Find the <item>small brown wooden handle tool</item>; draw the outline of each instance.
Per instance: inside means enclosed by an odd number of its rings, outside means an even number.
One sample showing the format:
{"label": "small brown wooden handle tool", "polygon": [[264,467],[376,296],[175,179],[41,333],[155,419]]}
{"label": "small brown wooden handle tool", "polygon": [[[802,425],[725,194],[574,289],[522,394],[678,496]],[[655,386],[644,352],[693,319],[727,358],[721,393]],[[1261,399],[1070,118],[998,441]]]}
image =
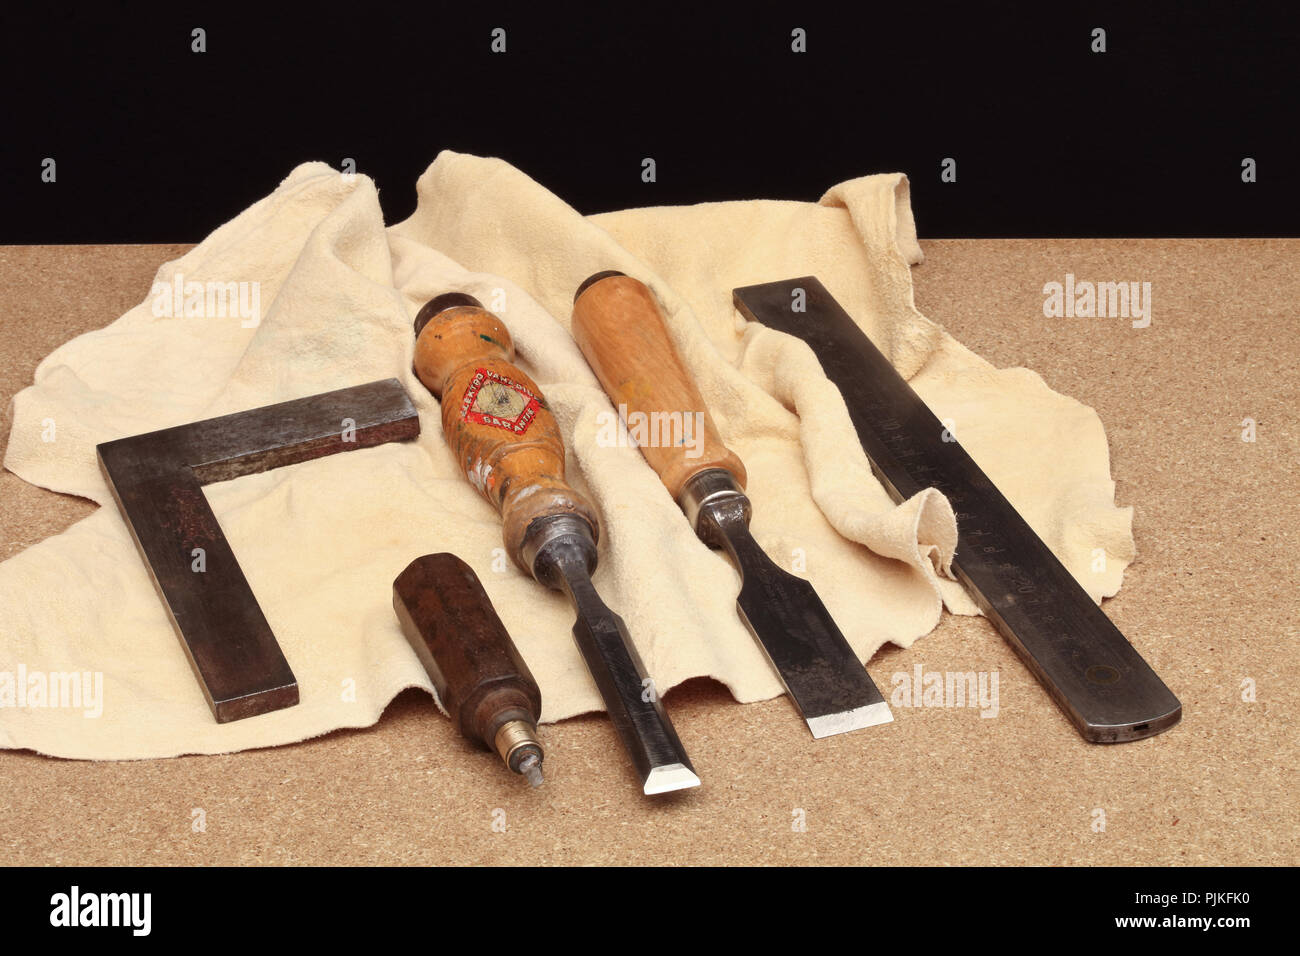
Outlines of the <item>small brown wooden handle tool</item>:
{"label": "small brown wooden handle tool", "polygon": [[688,480],[701,472],[718,468],[729,472],[742,490],[748,480],[743,463],[722,441],[696,385],[677,354],[652,291],[644,283],[618,272],[602,272],[589,277],[575,293],[572,328],[576,342],[629,428],[637,417],[662,435],[677,435],[673,441],[650,441],[640,448],[675,500],[680,501]]}
{"label": "small brown wooden handle tool", "polygon": [[450,552],[417,557],[393,582],[393,604],[403,632],[420,660],[457,729],[466,739],[497,752],[509,769],[526,777],[534,787],[542,783],[543,748],[536,735],[542,700],[538,687],[472,568]]}
{"label": "small brown wooden handle tool", "polygon": [[592,505],[564,480],[565,454],[558,427],[536,383],[513,364],[514,345],[504,324],[470,295],[449,292],[428,302],[417,315],[414,365],[417,376],[440,399],[444,434],[467,479],[497,508],[503,518],[506,552],[530,577],[535,571],[521,551],[527,530],[538,518],[575,514],[590,525],[593,539],[598,538],[598,521]]}

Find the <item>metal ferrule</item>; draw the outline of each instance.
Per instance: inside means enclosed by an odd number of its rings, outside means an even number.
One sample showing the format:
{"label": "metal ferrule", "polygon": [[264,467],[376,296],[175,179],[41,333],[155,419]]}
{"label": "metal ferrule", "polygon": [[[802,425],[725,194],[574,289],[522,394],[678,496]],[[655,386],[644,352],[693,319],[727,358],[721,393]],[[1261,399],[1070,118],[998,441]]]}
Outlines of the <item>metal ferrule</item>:
{"label": "metal ferrule", "polygon": [[550,588],[560,590],[565,588],[564,574],[566,570],[580,569],[585,575],[590,575],[596,567],[597,553],[595,538],[590,524],[583,518],[575,514],[559,514],[536,519],[527,528],[521,547],[521,553],[525,566],[530,569],[535,579]]}
{"label": "metal ferrule", "polygon": [[733,512],[725,516],[730,520],[740,519],[747,527],[752,510],[749,500],[731,472],[720,468],[701,470],[686,481],[678,498],[678,502],[693,529],[700,538],[712,546],[719,546],[721,541],[713,541],[720,511]]}
{"label": "metal ferrule", "polygon": [[518,764],[527,751],[535,751],[540,760],[543,751],[534,725],[522,720],[513,720],[505,723],[498,729],[494,741],[494,747],[501,758],[512,771],[519,772]]}

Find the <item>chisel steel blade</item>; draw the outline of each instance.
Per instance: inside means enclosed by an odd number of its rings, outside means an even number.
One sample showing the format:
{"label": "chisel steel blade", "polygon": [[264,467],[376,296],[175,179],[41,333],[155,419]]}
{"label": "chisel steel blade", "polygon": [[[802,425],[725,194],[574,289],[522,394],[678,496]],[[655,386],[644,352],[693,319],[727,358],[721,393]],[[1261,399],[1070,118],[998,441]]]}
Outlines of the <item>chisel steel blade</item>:
{"label": "chisel steel blade", "polygon": [[[953,565],[957,577],[1080,732],[1091,743],[1123,742],[1151,736],[1174,726],[1182,716],[1180,702],[960,445],[815,276],[806,277],[734,289],[735,306],[745,318],[800,338],[812,348],[828,378],[839,388],[872,468],[896,502],[905,500],[927,487],[935,487],[947,496],[958,518],[959,542]],[[797,300],[804,304],[798,313],[791,306]]]}
{"label": "chisel steel blade", "polygon": [[620,736],[638,774],[645,795],[654,795],[701,785],[683,745],[663,705],[621,617],[604,603],[591,581],[585,562],[579,554],[557,548],[546,556],[562,577],[560,582],[578,614],[572,632],[605,704],[610,720]]}
{"label": "chisel steel blade", "polygon": [[739,495],[700,508],[700,520],[707,536],[727,548],[743,579],[737,602],[739,613],[768,657],[815,738],[822,738],[893,721],[891,710],[810,583],[779,568],[757,544],[746,525],[747,499]]}
{"label": "chisel steel blade", "polygon": [[579,616],[573,627],[574,636],[605,701],[610,719],[631,755],[646,796],[700,786],[700,781],[654,687],[646,685],[641,675],[645,672],[621,618],[602,604],[597,608],[587,601],[578,606]]}

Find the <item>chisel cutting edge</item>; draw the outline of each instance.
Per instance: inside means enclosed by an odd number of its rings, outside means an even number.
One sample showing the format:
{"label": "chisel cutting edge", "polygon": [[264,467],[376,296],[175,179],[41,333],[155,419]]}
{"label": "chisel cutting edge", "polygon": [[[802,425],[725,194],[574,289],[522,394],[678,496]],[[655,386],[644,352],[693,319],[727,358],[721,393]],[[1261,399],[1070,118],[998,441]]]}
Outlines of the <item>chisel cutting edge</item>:
{"label": "chisel cutting edge", "polygon": [[641,443],[642,453],[683,510],[699,538],[707,544],[727,550],[739,571],[742,582],[737,601],[739,613],[773,666],[816,739],[892,721],[890,709],[810,584],[776,566],[757,544],[749,531],[751,504],[744,492],[746,473],[741,460],[722,443],[698,391],[675,352],[653,293],[642,283],[619,272],[600,272],[588,278],[576,291],[572,330],[580,348],[622,415],[678,424],[676,439]]}
{"label": "chisel cutting edge", "polygon": [[591,504],[565,481],[564,450],[558,427],[536,383],[513,365],[514,346],[505,325],[471,296],[449,292],[426,303],[415,320],[416,344],[414,363],[417,376],[441,401],[444,434],[467,478],[502,515],[506,551],[521,569],[549,588],[566,593],[577,613],[573,636],[602,697],[611,720],[635,766],[645,794],[652,795],[696,786],[700,783],[621,618],[604,604],[591,582],[597,559],[598,520]]}

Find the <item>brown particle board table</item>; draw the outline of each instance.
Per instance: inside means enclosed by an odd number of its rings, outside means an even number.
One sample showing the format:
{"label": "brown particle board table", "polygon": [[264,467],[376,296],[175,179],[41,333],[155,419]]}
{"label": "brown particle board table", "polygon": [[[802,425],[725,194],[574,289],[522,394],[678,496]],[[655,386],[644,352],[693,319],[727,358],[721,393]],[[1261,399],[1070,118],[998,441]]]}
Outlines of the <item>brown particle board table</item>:
{"label": "brown particle board table", "polygon": [[[713,681],[692,681],[667,697],[705,786],[658,801],[646,801],[622,778],[617,736],[601,716],[546,726],[547,784],[534,793],[507,776],[488,754],[472,753],[421,691],[399,695],[376,726],[286,747],[218,756],[112,763],[55,760],[26,752],[0,752],[0,845],[9,864],[670,864],[1295,864],[1300,861],[1297,706],[1300,666],[1296,409],[1300,398],[1300,240],[923,241],[927,262],[914,271],[917,307],[998,366],[1031,366],[1054,388],[1096,408],[1108,431],[1119,504],[1136,506],[1137,561],[1106,610],[1184,702],[1183,722],[1159,738],[1114,747],[1084,744],[985,619],[948,617],[908,652],[887,646],[868,665],[883,690],[898,670],[985,670],[1000,674],[1000,714],[983,720],[976,709],[897,708],[890,727],[813,742],[784,699],[740,707]],[[8,438],[8,398],[31,381],[35,364],[64,340],[107,323],[145,297],[157,266],[189,246],[0,247],[0,433]],[[1080,280],[1152,282],[1153,324],[1136,331],[1123,319],[1044,318],[1042,287],[1070,272]],[[0,471],[0,558],[6,558],[90,514],[94,504],[36,488]],[[1257,442],[1240,440],[1246,417],[1257,421]],[[205,810],[206,832],[190,828],[194,808]],[[1247,677],[1257,687],[1254,703],[1241,699]],[[498,808],[505,811],[505,833],[492,828]]]}

